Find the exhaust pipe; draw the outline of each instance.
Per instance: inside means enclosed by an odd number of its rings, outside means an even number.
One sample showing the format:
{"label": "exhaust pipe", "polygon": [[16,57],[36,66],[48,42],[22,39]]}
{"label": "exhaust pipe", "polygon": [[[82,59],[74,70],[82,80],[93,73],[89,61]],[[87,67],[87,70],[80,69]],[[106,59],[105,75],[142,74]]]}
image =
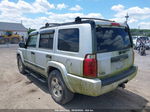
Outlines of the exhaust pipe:
{"label": "exhaust pipe", "polygon": [[124,89],[125,87],[125,84],[129,81],[127,80],[125,81],[118,86],[122,88]]}

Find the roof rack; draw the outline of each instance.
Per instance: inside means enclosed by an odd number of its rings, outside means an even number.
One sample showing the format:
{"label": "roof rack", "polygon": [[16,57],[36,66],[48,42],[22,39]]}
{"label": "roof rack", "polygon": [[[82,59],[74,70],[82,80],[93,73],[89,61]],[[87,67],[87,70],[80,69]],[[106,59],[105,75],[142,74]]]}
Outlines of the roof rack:
{"label": "roof rack", "polygon": [[111,22],[115,22],[115,21],[104,19],[97,18],[93,18],[81,17],[76,17],[75,20],[75,22],[81,22],[83,20],[81,19],[94,20],[98,20]]}
{"label": "roof rack", "polygon": [[[45,28],[58,26],[67,25],[73,24],[82,23],[88,22],[92,20],[98,20],[112,22],[116,22],[114,21],[113,21],[105,19],[94,18],[90,18],[82,17],[82,18],[78,16],[79,17],[76,17],[74,22],[60,23],[46,23],[45,26],[44,26],[39,29],[44,29]],[[82,21],[83,20],[85,21]]]}

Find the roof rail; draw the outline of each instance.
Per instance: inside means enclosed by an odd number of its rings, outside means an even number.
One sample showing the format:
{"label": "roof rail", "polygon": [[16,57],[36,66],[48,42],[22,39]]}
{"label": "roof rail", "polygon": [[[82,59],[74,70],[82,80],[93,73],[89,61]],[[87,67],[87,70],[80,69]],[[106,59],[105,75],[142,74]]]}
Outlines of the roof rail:
{"label": "roof rail", "polygon": [[[88,22],[92,20],[98,20],[112,22],[116,22],[114,21],[109,20],[105,19],[95,18],[90,18],[82,17],[82,18],[78,16],[79,17],[76,17],[74,22],[60,23],[46,23],[45,26],[44,26],[39,29],[44,29],[45,28],[58,26],[65,25],[75,24],[79,23],[83,23]],[[84,19],[86,21],[81,21]]]}
{"label": "roof rail", "polygon": [[106,19],[94,18],[81,17],[80,18],[79,16],[75,18],[75,22],[81,22],[83,20],[81,19],[94,20],[98,20],[111,22],[116,22],[114,21],[108,20]]}

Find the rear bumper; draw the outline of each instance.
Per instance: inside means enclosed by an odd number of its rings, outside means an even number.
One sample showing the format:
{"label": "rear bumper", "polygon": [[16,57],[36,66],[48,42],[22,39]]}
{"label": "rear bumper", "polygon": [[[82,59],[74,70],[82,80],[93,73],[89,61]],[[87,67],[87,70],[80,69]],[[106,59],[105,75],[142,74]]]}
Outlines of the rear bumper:
{"label": "rear bumper", "polygon": [[130,80],[136,75],[137,71],[137,66],[136,68],[135,66],[131,68],[127,71],[123,72],[120,74],[116,75],[112,77],[101,80],[97,78],[93,79],[84,78],[70,74],[67,75],[68,81],[69,84],[73,91],[71,92],[83,94],[91,96],[98,96],[102,94],[106,93],[113,90],[119,86],[117,85],[121,85],[119,84],[126,82]]}
{"label": "rear bumper", "polygon": [[131,75],[136,72],[137,67],[136,69],[136,67],[134,67],[130,68],[130,69],[119,74],[108,78],[104,79],[101,80],[102,84],[102,86],[110,85],[111,84],[118,81],[123,79]]}

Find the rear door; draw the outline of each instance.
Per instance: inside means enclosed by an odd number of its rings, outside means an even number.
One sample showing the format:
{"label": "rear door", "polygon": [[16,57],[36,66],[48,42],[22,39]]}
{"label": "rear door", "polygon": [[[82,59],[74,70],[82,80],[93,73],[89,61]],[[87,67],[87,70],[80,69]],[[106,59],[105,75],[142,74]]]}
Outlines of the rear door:
{"label": "rear door", "polygon": [[110,76],[118,73],[125,70],[130,67],[132,66],[133,62],[133,53],[131,45],[131,39],[128,32],[122,27],[100,27],[102,28],[97,28],[96,31],[97,50],[97,54],[98,68],[98,73],[99,77],[101,77]]}

